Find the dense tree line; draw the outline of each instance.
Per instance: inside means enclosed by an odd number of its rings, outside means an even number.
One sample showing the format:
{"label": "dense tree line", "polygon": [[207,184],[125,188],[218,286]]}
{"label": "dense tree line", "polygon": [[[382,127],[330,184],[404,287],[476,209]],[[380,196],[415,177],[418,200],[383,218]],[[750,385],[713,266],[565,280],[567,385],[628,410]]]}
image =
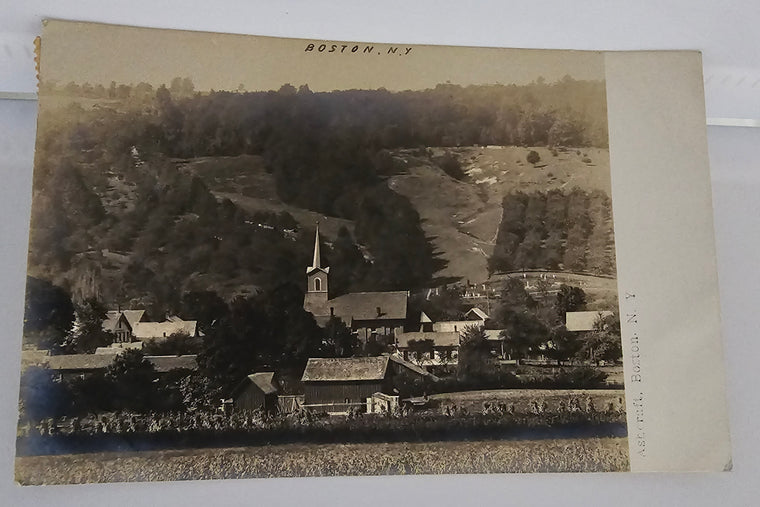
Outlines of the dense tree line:
{"label": "dense tree line", "polygon": [[556,189],[545,192],[538,191],[530,193],[517,192],[506,195],[503,200],[503,213],[493,254],[489,260],[489,271],[512,271],[526,269],[560,269],[610,275],[615,275],[614,238],[611,213],[611,202],[608,196],[600,191],[586,192],[576,188],[568,192]]}

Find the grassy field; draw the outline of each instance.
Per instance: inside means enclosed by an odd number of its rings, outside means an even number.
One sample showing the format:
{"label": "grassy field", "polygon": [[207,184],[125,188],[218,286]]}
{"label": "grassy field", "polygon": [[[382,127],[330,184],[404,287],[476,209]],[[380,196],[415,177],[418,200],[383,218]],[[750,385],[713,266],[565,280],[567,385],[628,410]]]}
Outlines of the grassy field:
{"label": "grassy field", "polygon": [[54,456],[21,457],[16,459],[16,480],[23,485],[111,482],[316,476],[538,472],[596,472],[629,470],[627,438],[591,438],[566,440],[443,442],[421,443],[289,445],[259,447],[155,451],[136,453],[106,453]]}
{"label": "grassy field", "polygon": [[[422,226],[449,263],[439,276],[455,276],[474,281],[488,280],[487,258],[492,254],[501,217],[503,196],[516,190],[524,192],[579,188],[587,191],[600,190],[610,195],[609,153],[606,149],[588,148],[560,152],[554,157],[548,148],[497,147],[430,148],[435,157],[447,151],[456,154],[467,176],[465,181],[456,181],[431,162],[410,156],[407,150],[400,150],[396,155],[409,162],[409,169],[389,180],[389,187],[410,199],[423,220]],[[537,151],[542,159],[535,166],[524,160],[531,149]]]}

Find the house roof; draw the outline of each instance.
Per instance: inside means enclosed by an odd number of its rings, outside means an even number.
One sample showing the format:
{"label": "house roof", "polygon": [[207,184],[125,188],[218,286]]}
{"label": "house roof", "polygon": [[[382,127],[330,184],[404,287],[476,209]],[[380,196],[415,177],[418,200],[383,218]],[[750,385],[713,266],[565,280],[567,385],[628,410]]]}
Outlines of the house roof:
{"label": "house roof", "polygon": [[406,319],[407,313],[408,291],[392,291],[390,292],[362,292],[346,294],[330,300],[326,304],[327,314],[332,307],[336,315],[348,323],[358,320],[401,320]]}
{"label": "house roof", "polygon": [[162,373],[181,368],[184,369],[197,370],[198,367],[196,355],[181,355],[179,356],[145,356],[146,359],[152,363],[157,372]]}
{"label": "house roof", "polygon": [[486,339],[490,341],[503,341],[504,339],[501,335],[501,333],[505,330],[494,330],[486,329],[484,331],[486,335]]}
{"label": "house roof", "polygon": [[[75,354],[73,355],[60,355],[50,356],[47,362],[47,368],[51,370],[62,371],[89,371],[108,368],[119,354]],[[185,355],[183,356],[146,356],[146,359],[152,363],[156,371],[160,373],[166,372],[178,368],[197,369],[196,355]]]}
{"label": "house roof", "polygon": [[600,318],[605,318],[613,315],[613,312],[609,311],[584,311],[580,312],[566,312],[566,328],[570,331],[590,331],[594,329],[595,322]]}
{"label": "house roof", "polygon": [[274,372],[259,372],[248,375],[234,390],[233,396],[245,387],[252,384],[262,391],[265,395],[277,393],[278,390],[273,381],[274,376]]}
{"label": "house roof", "polygon": [[478,307],[474,307],[469,310],[465,313],[465,318],[470,318],[472,313],[475,318],[476,316],[475,320],[487,320],[490,318],[488,314],[479,308]]}
{"label": "house roof", "polygon": [[483,320],[460,320],[456,321],[445,321],[433,322],[432,328],[436,332],[442,332],[445,330],[455,330],[459,332],[463,332],[465,328],[471,326],[481,327],[485,324]]}
{"label": "house roof", "polygon": [[75,371],[105,369],[111,364],[116,355],[110,354],[74,354],[70,355],[54,355],[49,357],[47,361],[47,368],[51,370],[64,371]]}
{"label": "house roof", "polygon": [[396,336],[398,348],[408,348],[410,340],[424,340],[428,339],[433,340],[434,346],[443,347],[458,346],[460,342],[460,334],[457,332],[410,332],[406,333],[400,333]]}
{"label": "house roof", "polygon": [[113,331],[120,317],[123,315],[129,324],[130,328],[134,328],[136,323],[140,322],[145,312],[144,310],[126,310],[122,311],[114,310],[106,312],[106,318],[103,323],[103,329],[107,331]]}
{"label": "house roof", "polygon": [[388,356],[373,357],[329,358],[309,358],[302,377],[302,382],[327,381],[357,381],[380,380],[385,378],[389,359]]}
{"label": "house roof", "polygon": [[173,320],[175,321],[153,322],[138,322],[133,326],[132,331],[133,336],[139,340],[143,340],[167,337],[175,333],[183,333],[192,337],[196,335],[197,321],[191,321]]}
{"label": "house roof", "polygon": [[439,379],[439,378],[426,370],[396,355],[390,355],[389,357],[391,361],[412,371],[422,376],[427,377],[436,383]]}

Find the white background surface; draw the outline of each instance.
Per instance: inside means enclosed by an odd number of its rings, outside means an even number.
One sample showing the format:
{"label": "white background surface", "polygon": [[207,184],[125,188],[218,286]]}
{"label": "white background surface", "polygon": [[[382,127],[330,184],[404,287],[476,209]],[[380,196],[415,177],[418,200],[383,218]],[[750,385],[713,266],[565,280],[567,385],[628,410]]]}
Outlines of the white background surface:
{"label": "white background surface", "polygon": [[[450,476],[255,480],[21,488],[13,483],[12,472],[24,280],[36,103],[0,100],[0,243],[2,304],[0,308],[0,419],[0,505],[362,505],[413,504],[424,505],[710,505],[757,505],[760,439],[758,435],[760,338],[755,314],[760,307],[760,155],[760,128],[712,127],[708,129],[727,379],[735,470],[720,474],[633,474]],[[39,31],[39,20],[48,17],[199,30],[329,39],[487,46],[592,49],[699,49],[703,51],[708,117],[760,118],[760,4],[757,0],[593,1],[448,2],[346,2],[197,2],[132,0],[118,4],[102,1],[0,1],[0,91],[32,92],[35,86],[30,42]]]}

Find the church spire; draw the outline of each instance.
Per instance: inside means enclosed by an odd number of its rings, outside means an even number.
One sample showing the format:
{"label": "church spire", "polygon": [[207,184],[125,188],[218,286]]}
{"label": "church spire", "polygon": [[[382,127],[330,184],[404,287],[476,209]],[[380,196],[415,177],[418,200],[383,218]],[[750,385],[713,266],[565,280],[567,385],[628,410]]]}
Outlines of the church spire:
{"label": "church spire", "polygon": [[320,242],[319,231],[319,222],[317,222],[316,227],[315,244],[314,249],[313,260],[311,268],[321,268]]}

